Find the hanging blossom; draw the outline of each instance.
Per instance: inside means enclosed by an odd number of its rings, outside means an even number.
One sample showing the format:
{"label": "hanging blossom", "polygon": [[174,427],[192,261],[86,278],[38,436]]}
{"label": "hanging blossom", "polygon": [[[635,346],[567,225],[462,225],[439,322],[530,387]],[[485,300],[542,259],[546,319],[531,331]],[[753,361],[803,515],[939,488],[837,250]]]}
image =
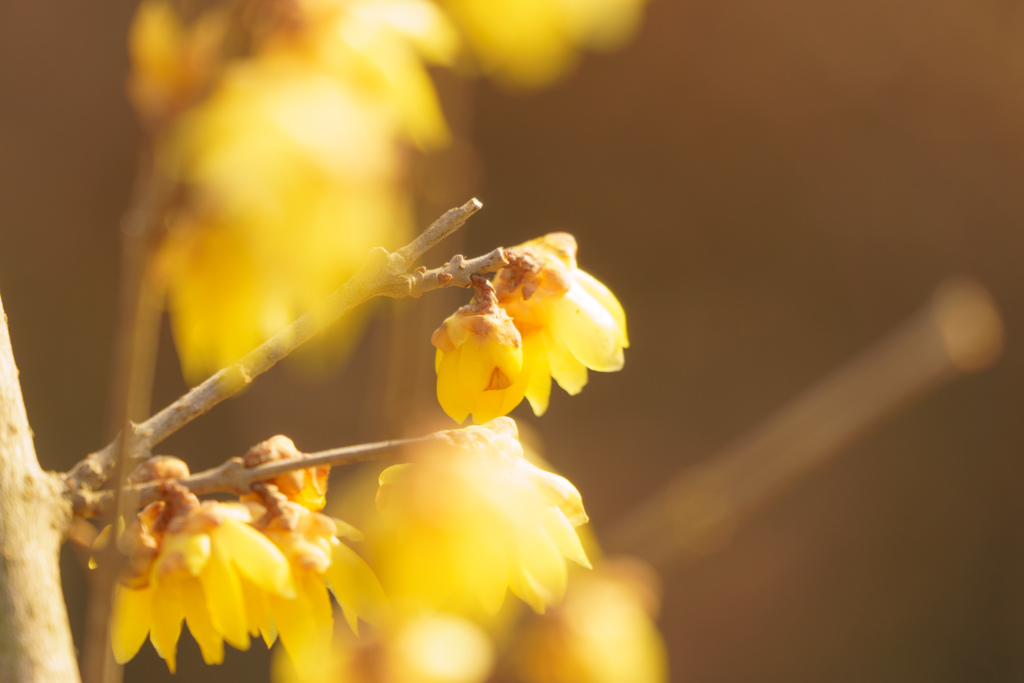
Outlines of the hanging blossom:
{"label": "hanging blossom", "polygon": [[495,287],[499,304],[511,317],[522,338],[523,368],[528,377],[525,395],[537,415],[542,415],[548,407],[552,378],[571,395],[579,393],[588,382],[588,369],[604,372],[619,371],[624,365],[624,348],[628,347],[625,315],[621,304],[608,288],[595,278],[577,267],[576,257],[577,247],[574,237],[567,233],[552,233],[508,250],[510,265],[499,271],[495,278]]}
{"label": "hanging blossom", "polygon": [[510,418],[499,418],[484,425],[461,430],[460,448],[420,453],[413,463],[392,466],[381,473],[377,501],[383,528],[376,534],[380,573],[390,595],[417,605],[457,607],[478,605],[491,614],[499,610],[507,588],[538,612],[562,599],[567,581],[566,558],[584,567],[590,567],[575,528],[588,520],[578,491],[566,479],[540,469],[525,460],[515,424]]}
{"label": "hanging blossom", "polygon": [[526,391],[528,375],[523,372],[522,339],[512,320],[498,304],[493,287],[483,277],[475,281],[476,293],[473,301],[448,318],[432,335],[431,341],[436,348],[435,363],[438,402],[449,416],[461,423],[472,413],[475,422],[485,422],[506,414],[522,401]]}
{"label": "hanging blossom", "polygon": [[[117,542],[129,560],[116,585],[111,630],[111,643],[115,659],[122,664],[133,658],[148,637],[173,674],[182,622],[186,622],[208,665],[223,662],[225,641],[238,649],[247,650],[250,642],[242,585],[246,581],[259,593],[294,599],[295,590],[287,561],[282,553],[264,536],[250,526],[253,520],[250,510],[242,504],[202,502],[178,484],[166,483],[163,490],[165,499],[146,506],[127,526]],[[145,465],[146,471],[159,473],[156,479],[188,477],[188,467],[179,460],[169,458]],[[108,542],[111,532],[109,527],[97,538],[100,546]],[[153,480],[136,476],[133,481]]]}
{"label": "hanging blossom", "polygon": [[553,233],[507,250],[509,264],[496,274],[493,286],[482,278],[477,278],[475,299],[447,319],[433,334],[438,401],[446,413],[461,424],[471,414],[475,422],[483,422],[508,413],[526,397],[537,416],[546,412],[550,398],[552,377],[571,395],[578,394],[588,382],[588,369],[606,372],[619,371],[624,365],[624,348],[629,347],[623,308],[608,288],[576,265],[576,240],[568,233]]}
{"label": "hanging blossom", "polygon": [[[253,502],[200,502],[192,493],[172,480],[188,477],[188,466],[175,458],[153,458],[131,476],[130,482],[161,481],[162,500],[145,507],[118,536],[118,544],[128,561],[116,587],[110,640],[116,660],[121,664],[133,658],[148,637],[173,673],[176,666],[177,645],[183,620],[199,645],[204,661],[211,665],[223,662],[225,641],[238,649],[249,649],[251,636],[261,635],[269,647],[278,636],[298,667],[323,655],[333,627],[328,589],[333,592],[354,630],[360,617],[369,619],[386,599],[375,576],[363,560],[338,539],[338,535],[357,540],[359,533],[348,526],[290,501],[272,485],[264,486],[266,506]],[[97,547],[110,542],[110,526],[98,538]],[[272,439],[265,444],[281,445]]]}

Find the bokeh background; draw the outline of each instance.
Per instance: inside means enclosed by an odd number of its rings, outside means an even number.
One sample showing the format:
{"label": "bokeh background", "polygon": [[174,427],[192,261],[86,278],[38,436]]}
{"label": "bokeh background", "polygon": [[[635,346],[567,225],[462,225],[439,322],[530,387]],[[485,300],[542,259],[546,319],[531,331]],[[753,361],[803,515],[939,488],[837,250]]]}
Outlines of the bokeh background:
{"label": "bokeh background", "polygon": [[[610,285],[626,306],[632,344],[623,373],[598,376],[575,400],[557,392],[543,420],[520,408],[513,414],[533,426],[553,463],[580,488],[598,535],[678,469],[700,462],[911,314],[947,274],[971,273],[992,290],[1005,316],[1009,345],[997,367],[925,397],[743,523],[722,551],[666,574],[662,617],[674,681],[1024,681],[1024,348],[1019,344],[1024,302],[1024,4],[1007,0],[718,0],[710,2],[653,1],[638,39],[617,54],[587,56],[571,79],[534,95],[509,94],[484,83],[469,87],[446,84],[452,113],[473,142],[426,165],[424,175],[469,167],[432,190],[435,203],[460,203],[474,192],[487,207],[435,265],[459,248],[475,254],[559,228],[578,235],[581,265]],[[119,219],[130,195],[139,132],[123,95],[130,2],[71,3],[54,0],[4,0],[0,5],[0,286],[42,465],[61,470],[106,441],[116,302]],[[276,368],[245,393],[190,426],[161,448],[202,466],[220,461],[275,433],[286,433],[305,451],[420,432],[445,423],[432,398],[429,332],[462,299],[455,292],[385,305],[349,365],[315,381],[297,365]],[[177,680],[267,680],[267,655],[229,651],[223,668],[206,668],[188,643]],[[154,404],[163,405],[185,389],[168,335],[164,335]],[[79,643],[84,621],[84,576],[69,551],[63,561],[70,616]],[[148,646],[128,668],[127,680],[165,680],[167,671]],[[441,207],[425,203],[424,223]]]}

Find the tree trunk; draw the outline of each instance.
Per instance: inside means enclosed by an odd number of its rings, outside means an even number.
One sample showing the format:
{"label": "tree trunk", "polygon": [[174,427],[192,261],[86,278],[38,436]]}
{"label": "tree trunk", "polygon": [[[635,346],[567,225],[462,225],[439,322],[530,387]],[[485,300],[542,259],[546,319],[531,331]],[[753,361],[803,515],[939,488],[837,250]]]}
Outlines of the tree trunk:
{"label": "tree trunk", "polygon": [[63,484],[58,476],[42,471],[36,457],[11,346],[6,317],[0,301],[0,680],[7,682],[78,683],[79,677],[59,573],[59,551],[70,517],[70,506],[62,496]]}

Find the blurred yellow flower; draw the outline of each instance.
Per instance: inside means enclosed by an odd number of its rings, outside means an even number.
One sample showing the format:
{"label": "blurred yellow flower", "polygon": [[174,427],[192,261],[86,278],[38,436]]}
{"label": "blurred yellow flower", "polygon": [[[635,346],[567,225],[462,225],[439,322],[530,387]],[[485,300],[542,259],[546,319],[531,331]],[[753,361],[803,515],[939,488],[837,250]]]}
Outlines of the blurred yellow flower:
{"label": "blurred yellow flower", "polygon": [[165,123],[195,100],[209,84],[218,65],[222,40],[228,27],[227,14],[217,9],[205,11],[189,27],[185,26],[173,3],[168,0],[143,0],[138,7],[129,30],[128,45],[132,68],[128,83],[129,99],[143,122],[155,128]]}
{"label": "blurred yellow flower", "polygon": [[284,26],[262,39],[254,56],[229,63],[207,98],[184,113],[159,141],[158,153],[161,170],[185,188],[184,207],[175,212],[155,266],[156,282],[166,290],[174,335],[186,376],[194,381],[236,360],[320,301],[352,275],[370,249],[379,246],[393,248],[409,234],[412,224],[411,202],[404,181],[404,145],[428,149],[446,143],[449,136],[426,65],[451,61],[458,45],[457,34],[437,8],[424,0],[312,0],[296,5],[302,16],[295,26]]}
{"label": "blurred yellow flower", "polygon": [[302,56],[339,80],[375,98],[383,105],[388,119],[397,122],[397,133],[422,149],[432,149],[448,143],[450,136],[427,66],[452,66],[460,45],[459,35],[450,21],[436,6],[427,0],[308,0],[301,3],[308,20],[305,30],[298,33],[284,33],[267,51],[285,50]]}
{"label": "blurred yellow flower", "polygon": [[137,557],[130,556],[130,571],[116,586],[111,629],[111,644],[116,661],[123,663],[134,657],[148,636],[172,673],[176,667],[176,652],[183,619],[199,645],[205,663],[216,664],[224,660],[224,641],[241,650],[248,649],[250,642],[242,582],[249,582],[259,594],[286,597],[295,596],[290,569],[282,553],[266,538],[248,524],[253,520],[245,505],[210,502],[198,503],[188,494],[182,498],[184,509],[174,509],[179,504],[154,503],[141,513],[126,536]]}
{"label": "blurred yellow flower", "polygon": [[[166,295],[175,340],[186,378],[194,382],[234,361],[290,323],[346,280],[373,246],[392,248],[409,235],[413,222],[405,169],[406,147],[428,151],[447,144],[451,136],[427,67],[453,67],[467,43],[485,71],[504,81],[539,85],[567,70],[580,47],[611,47],[630,37],[639,19],[644,0],[298,0],[282,9],[257,8],[241,35],[228,34],[228,13],[208,9],[186,25],[168,0],[144,0],[134,18],[129,42],[133,68],[128,90],[141,119],[155,132],[158,169],[181,189],[154,266],[154,282]],[[345,322],[352,335],[360,328],[358,317]],[[235,54],[243,44],[252,50],[245,57]],[[503,413],[491,409],[477,419]]]}
{"label": "blurred yellow flower", "polygon": [[571,396],[579,393],[588,381],[588,369],[609,372],[620,370],[624,363],[623,349],[629,346],[623,307],[607,287],[576,265],[576,240],[568,233],[553,233],[508,250],[511,265],[499,271],[494,281],[499,303],[512,318],[523,339],[523,368],[529,379],[525,394],[537,416],[545,412],[549,402],[552,376]]}
{"label": "blurred yellow flower", "polygon": [[428,606],[467,607],[479,605],[492,615],[501,606],[507,587],[539,613],[562,598],[567,582],[566,558],[586,567],[590,566],[574,528],[588,521],[578,491],[564,478],[542,471],[525,460],[514,421],[501,417],[485,425],[462,430],[461,449],[432,450],[419,454],[414,463],[392,466],[381,473],[377,501],[383,527],[375,537],[381,575],[394,598]]}
{"label": "blurred yellow flower", "polygon": [[289,502],[281,502],[278,514],[272,515],[261,528],[268,538],[281,550],[290,565],[297,593],[291,598],[262,592],[253,595],[261,604],[250,612],[259,616],[260,623],[253,622],[249,626],[265,632],[271,621],[297,672],[304,677],[316,669],[329,652],[333,628],[333,616],[328,590],[335,596],[351,629],[357,632],[359,619],[374,621],[387,600],[378,580],[366,562],[337,538],[339,532],[354,535],[359,534],[349,527],[340,525],[330,518]]}
{"label": "blurred yellow flower", "polygon": [[618,47],[632,37],[639,25],[646,0],[439,0],[465,35],[477,57],[481,69],[501,82],[515,85],[536,86],[546,85],[568,71],[576,62],[578,49],[585,48],[605,50]]}
{"label": "blurred yellow flower", "polygon": [[308,676],[300,677],[287,659],[279,655],[275,658],[272,670],[272,680],[276,683],[377,683],[384,681],[391,683],[484,683],[493,668],[494,656],[492,645],[486,633],[472,622],[456,615],[426,612],[412,615],[377,629],[370,635],[357,640],[349,634],[338,633],[328,654]]}
{"label": "blurred yellow flower", "polygon": [[490,641],[482,630],[471,622],[453,615],[435,614],[422,614],[406,621],[392,638],[390,664],[396,683],[481,683],[487,678],[493,663]]}
{"label": "blurred yellow flower", "polygon": [[506,414],[521,402],[527,388],[527,377],[522,371],[523,359],[520,335],[511,319],[497,304],[492,287],[485,280],[477,283],[477,293],[473,301],[448,317],[432,336],[431,341],[436,348],[435,361],[438,400],[445,412],[461,424],[470,413],[476,422],[484,422]]}
{"label": "blurred yellow flower", "polygon": [[535,620],[521,635],[513,657],[523,683],[663,683],[668,680],[665,646],[654,621],[657,608],[657,579],[652,569],[637,560],[616,557],[603,563],[593,572],[574,580],[562,605],[545,619]]}
{"label": "blurred yellow flower", "polygon": [[167,290],[173,330],[186,375],[193,381],[230,363],[290,323],[345,281],[373,246],[393,247],[408,232],[411,224],[409,201],[399,183],[399,159],[394,132],[382,104],[308,65],[292,59],[269,58],[233,66],[212,96],[183,117],[163,152],[166,164],[189,186],[192,208],[174,219],[157,262],[157,277]]}

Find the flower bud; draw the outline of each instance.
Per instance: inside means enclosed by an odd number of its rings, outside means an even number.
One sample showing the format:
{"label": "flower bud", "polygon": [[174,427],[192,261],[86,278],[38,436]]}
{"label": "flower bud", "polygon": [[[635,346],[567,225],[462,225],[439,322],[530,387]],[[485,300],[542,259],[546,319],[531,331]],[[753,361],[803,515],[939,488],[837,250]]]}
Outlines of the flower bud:
{"label": "flower bud", "polygon": [[521,401],[526,390],[526,376],[523,372],[522,340],[512,320],[495,302],[493,290],[488,282],[477,282],[478,294],[474,301],[447,318],[432,336],[431,341],[437,349],[435,360],[438,399],[446,413],[461,424],[470,413],[476,422],[484,422],[506,414]]}
{"label": "flower bud", "polygon": [[[295,502],[312,511],[321,511],[326,503],[326,495],[330,466],[321,466],[286,472],[271,479],[267,482],[274,485],[288,500]],[[255,467],[266,463],[305,457],[287,436],[277,435],[252,447],[242,459],[247,468]],[[243,501],[259,502],[259,495],[252,494],[241,497]]]}

